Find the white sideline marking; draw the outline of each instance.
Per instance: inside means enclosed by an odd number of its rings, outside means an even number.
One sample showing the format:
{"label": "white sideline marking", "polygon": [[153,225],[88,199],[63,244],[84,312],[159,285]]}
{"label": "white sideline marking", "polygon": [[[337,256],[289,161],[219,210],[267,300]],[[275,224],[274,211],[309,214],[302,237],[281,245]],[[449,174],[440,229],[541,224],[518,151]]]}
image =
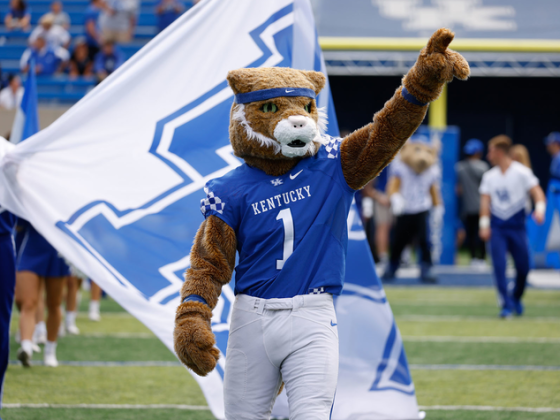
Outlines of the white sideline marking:
{"label": "white sideline marking", "polygon": [[[517,365],[472,365],[450,364],[410,364],[409,368],[419,370],[460,370],[483,371],[491,370],[514,371],[560,371],[560,366]],[[84,367],[180,367],[183,365],[178,361],[59,361],[59,365],[63,366]],[[44,364],[41,360],[31,362],[35,366],[43,366]],[[20,362],[16,360],[10,360],[9,365],[20,365]]]}
{"label": "white sideline marking", "polygon": [[5,403],[1,406],[4,408],[76,408],[99,409],[177,409],[182,410],[205,411],[210,410],[209,406],[184,405],[162,404],[145,405],[127,404],[54,404],[42,403],[36,404],[14,403]]}
{"label": "white sideline marking", "polygon": [[394,317],[398,321],[438,322],[449,322],[478,321],[519,322],[527,323],[530,322],[560,322],[560,317],[524,317],[507,320],[500,319],[497,315],[495,317],[491,316],[465,316],[443,315],[398,315]]}
{"label": "white sideline marking", "polygon": [[496,370],[505,371],[560,371],[560,366],[554,366],[508,365],[471,365],[449,364],[411,364],[408,366],[412,369],[421,370],[457,370],[480,371]]}
{"label": "white sideline marking", "polygon": [[[178,361],[59,361],[59,365],[63,366],[86,367],[180,367],[183,365]],[[43,366],[45,362],[38,360],[36,361],[32,360],[32,366]],[[10,360],[9,365],[20,365],[20,362],[16,360]]]}
{"label": "white sideline marking", "polygon": [[[114,333],[82,333],[75,335],[67,334],[63,339],[82,338],[123,338],[127,339],[131,338],[150,339],[155,339],[160,340],[152,333],[135,333],[119,332]],[[11,337],[15,337],[15,334],[10,334]]]}
{"label": "white sideline marking", "polygon": [[472,406],[468,405],[462,406],[444,406],[437,405],[433,406],[419,406],[419,409],[424,410],[448,410],[453,411],[457,410],[476,411],[491,411],[524,412],[536,412],[540,413],[555,412],[560,412],[560,408],[536,407],[507,407],[485,406]]}
{"label": "white sideline marking", "polygon": [[406,336],[402,338],[406,342],[446,342],[444,343],[453,342],[482,343],[560,343],[560,338],[534,337],[535,338],[517,337],[505,337],[491,336],[487,337],[465,336],[464,337],[458,336]]}

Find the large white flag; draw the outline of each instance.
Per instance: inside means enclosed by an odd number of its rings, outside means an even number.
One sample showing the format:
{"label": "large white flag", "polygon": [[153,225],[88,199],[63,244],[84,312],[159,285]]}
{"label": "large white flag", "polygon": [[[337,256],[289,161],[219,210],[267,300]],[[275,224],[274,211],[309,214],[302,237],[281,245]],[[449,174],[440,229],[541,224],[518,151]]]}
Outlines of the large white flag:
{"label": "large white flag", "polygon": [[[48,128],[9,150],[0,148],[0,204],[32,223],[56,248],[92,278],[118,302],[154,332],[172,350],[174,316],[193,238],[202,218],[198,210],[204,184],[241,164],[232,153],[228,137],[228,124],[233,95],[225,80],[228,70],[244,67],[278,66],[325,71],[309,0],[205,0],[189,11]],[[349,217],[350,233],[347,282],[342,295],[336,300],[341,348],[339,384],[332,419],[418,419],[416,399],[400,335],[373,266],[359,219],[354,210]],[[226,285],[211,321],[222,356],[215,371],[204,378],[196,377],[216,418],[224,418],[222,384],[233,290]],[[328,85],[318,98],[319,106],[328,106],[331,135],[338,132]],[[275,416],[287,416],[286,396],[280,396],[274,409]]]}

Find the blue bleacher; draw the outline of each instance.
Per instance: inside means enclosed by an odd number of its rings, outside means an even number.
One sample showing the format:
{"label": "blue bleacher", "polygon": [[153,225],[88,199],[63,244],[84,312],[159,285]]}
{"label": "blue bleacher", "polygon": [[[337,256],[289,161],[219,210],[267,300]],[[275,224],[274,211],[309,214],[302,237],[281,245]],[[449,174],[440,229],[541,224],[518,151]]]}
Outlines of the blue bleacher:
{"label": "blue bleacher", "polygon": [[[95,86],[95,79],[71,79],[66,75],[37,77],[37,83],[39,102],[75,103]],[[4,17],[9,8],[9,0],[0,0],[0,65],[3,74],[19,72],[19,61],[27,45],[28,33],[7,31],[3,23]],[[120,47],[127,59],[133,55],[157,34],[155,8],[158,1],[152,0],[141,0],[140,10],[134,37],[131,43]],[[68,29],[73,39],[84,34],[83,22],[85,10],[89,4],[89,0],[63,0],[63,10],[69,14],[72,26]],[[50,11],[51,0],[27,0],[28,7],[31,11],[32,28],[36,26],[41,16]]]}

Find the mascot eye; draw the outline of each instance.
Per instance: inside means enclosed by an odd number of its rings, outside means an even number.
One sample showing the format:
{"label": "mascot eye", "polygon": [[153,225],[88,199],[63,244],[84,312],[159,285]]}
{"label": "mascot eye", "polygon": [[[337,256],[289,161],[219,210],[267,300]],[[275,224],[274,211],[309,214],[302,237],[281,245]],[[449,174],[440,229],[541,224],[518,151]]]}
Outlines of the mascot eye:
{"label": "mascot eye", "polygon": [[309,104],[304,106],[305,111],[309,113],[310,112],[311,104],[310,102]]}
{"label": "mascot eye", "polygon": [[278,109],[276,105],[272,103],[267,103],[262,106],[261,110],[266,113],[271,112],[275,113]]}

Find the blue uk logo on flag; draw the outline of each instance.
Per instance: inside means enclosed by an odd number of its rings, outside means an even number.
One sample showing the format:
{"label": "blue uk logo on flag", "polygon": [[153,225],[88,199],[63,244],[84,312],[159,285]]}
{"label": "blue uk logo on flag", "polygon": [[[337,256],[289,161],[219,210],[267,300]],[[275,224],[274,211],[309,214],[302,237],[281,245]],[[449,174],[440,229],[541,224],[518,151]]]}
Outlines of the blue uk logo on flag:
{"label": "blue uk logo on flag", "polygon": [[[143,322],[172,350],[173,314],[179,303],[185,270],[190,266],[189,252],[203,213],[210,210],[220,211],[230,204],[203,190],[207,182],[228,172],[242,163],[232,152],[227,134],[233,95],[225,80],[227,71],[241,67],[280,66],[325,72],[309,0],[290,0],[227,2],[211,0],[202,2],[175,22],[55,123],[17,147],[0,175],[4,184],[17,191],[3,194],[4,201],[32,221],[51,243],[87,273],[127,310]],[[349,243],[346,282],[342,295],[336,299],[337,321],[341,344],[339,382],[332,419],[344,419],[357,413],[391,413],[393,418],[414,418],[418,413],[414,391],[400,335],[375,270],[357,209],[353,206],[348,219]],[[221,298],[213,312],[212,327],[222,356],[215,371],[206,377],[196,377],[215,416],[223,419],[222,384],[231,310],[235,298],[231,284],[223,288]],[[319,107],[327,107],[330,122],[328,134],[336,138],[338,131],[328,85],[317,99]],[[286,396],[281,394],[274,409],[274,416],[287,416]],[[34,179],[29,190],[20,191],[12,184],[16,173],[20,180]],[[339,152],[339,141],[331,141],[327,148],[334,158]],[[58,168],[36,178],[34,168]],[[57,203],[51,212],[28,210],[44,208],[46,203]],[[216,38],[205,37],[208,33],[224,34]],[[372,398],[372,393],[383,393],[381,398]],[[34,204],[24,208],[22,202]]]}

